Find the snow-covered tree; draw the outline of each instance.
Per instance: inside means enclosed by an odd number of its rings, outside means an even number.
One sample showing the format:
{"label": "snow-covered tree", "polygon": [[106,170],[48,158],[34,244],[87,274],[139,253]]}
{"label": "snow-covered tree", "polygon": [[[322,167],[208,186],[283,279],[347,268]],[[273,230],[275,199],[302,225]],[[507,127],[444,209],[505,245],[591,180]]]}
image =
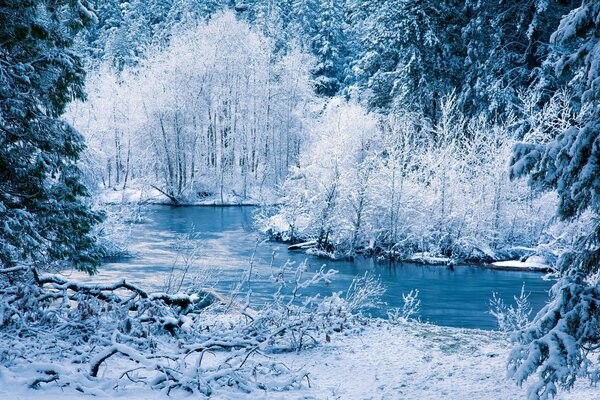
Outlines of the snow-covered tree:
{"label": "snow-covered tree", "polygon": [[350,6],[356,9],[350,19],[361,28],[356,28],[361,38],[362,49],[354,67],[357,84],[368,89],[371,94],[369,101],[370,106],[380,109],[389,107],[395,103],[400,103],[400,108],[422,111],[428,118],[435,118],[440,97],[452,90],[452,80],[455,72],[460,70],[449,67],[455,62],[454,50],[449,43],[458,43],[453,37],[458,29],[449,5],[431,1],[410,1],[398,0],[374,2],[368,6],[357,4]]}
{"label": "snow-covered tree", "polygon": [[297,164],[306,119],[312,112],[309,106],[315,101],[309,75],[314,60],[294,47],[276,54],[273,41],[230,12],[214,16],[211,20],[179,25],[171,35],[168,45],[158,47],[137,67],[115,72],[109,67],[103,67],[88,81],[90,102],[74,104],[68,114],[90,142],[90,146],[102,160],[99,178],[104,187],[123,189],[131,179],[151,184],[175,201],[196,198],[198,194],[215,194],[222,202],[230,198],[258,198],[272,190],[287,177],[288,169]]}
{"label": "snow-covered tree", "polygon": [[462,31],[462,46],[464,46],[464,64],[460,67],[464,72],[464,82],[460,90],[460,100],[465,110],[471,115],[484,112],[496,115],[513,111],[516,103],[519,91],[530,86],[542,75],[541,67],[548,53],[550,35],[556,28],[561,16],[570,9],[568,2],[541,0],[513,1],[479,0],[467,0],[464,5],[463,13],[466,19]]}
{"label": "snow-covered tree", "polygon": [[570,389],[578,377],[587,377],[593,382],[600,380],[600,366],[595,358],[600,347],[600,280],[600,81],[600,2],[584,0],[581,5],[563,18],[558,29],[552,36],[555,53],[552,58],[558,74],[573,90],[582,114],[581,124],[569,127],[550,140],[539,143],[523,143],[516,146],[511,163],[511,175],[516,176],[529,175],[531,185],[544,189],[555,189],[559,198],[557,216],[564,220],[572,220],[589,213],[588,232],[580,237],[573,250],[564,252],[558,262],[558,279],[551,292],[552,301],[538,313],[532,323],[515,338],[517,342],[509,361],[509,371],[519,384],[533,378],[528,392],[531,399],[546,399],[556,395],[558,388]]}
{"label": "snow-covered tree", "polygon": [[81,176],[77,161],[84,148],[83,140],[77,131],[60,117],[68,102],[74,98],[83,99],[84,70],[79,55],[70,49],[76,33],[96,18],[86,0],[50,1],[36,0],[32,1],[3,2],[0,6],[0,221],[0,267],[6,272],[22,263],[47,268],[58,262],[68,262],[80,269],[94,272],[101,252],[90,233],[94,225],[101,220],[101,215],[90,210],[84,201],[87,191],[80,181]]}
{"label": "snow-covered tree", "polygon": [[337,98],[330,101],[323,115],[315,121],[301,153],[300,165],[285,182],[283,203],[271,221],[261,220],[282,239],[315,241],[320,250],[326,250],[328,255],[350,257],[363,252],[380,252],[393,257],[408,257],[417,252],[427,252],[459,259],[487,260],[506,256],[513,246],[535,246],[539,243],[542,230],[549,221],[554,201],[552,195],[541,195],[528,189],[525,183],[511,184],[505,167],[514,142],[510,128],[513,122],[490,121],[482,117],[471,121],[459,111],[457,96],[448,96],[441,100],[439,121],[433,128],[423,128],[423,114],[406,112],[385,116],[367,112],[358,104],[348,104]]}

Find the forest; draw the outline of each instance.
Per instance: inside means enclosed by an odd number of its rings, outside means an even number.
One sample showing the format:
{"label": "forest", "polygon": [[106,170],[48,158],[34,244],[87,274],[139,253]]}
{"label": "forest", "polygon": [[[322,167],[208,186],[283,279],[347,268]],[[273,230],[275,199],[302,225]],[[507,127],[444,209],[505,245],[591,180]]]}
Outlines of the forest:
{"label": "forest", "polygon": [[[363,398],[376,390],[367,383],[337,394],[318,381],[328,371],[295,366],[331,345],[347,346],[354,354],[356,337],[441,335],[499,348],[501,361],[478,360],[499,379],[497,398],[599,398],[600,356],[600,2],[593,0],[372,0],[2,0],[0,8],[0,396],[18,396],[56,398],[63,391],[74,396],[150,396],[140,388],[164,395],[251,399],[271,394],[317,398]],[[385,285],[372,274],[356,275],[343,291],[325,291],[346,264],[366,261],[435,265],[437,269],[505,267],[513,274],[539,269],[550,286],[542,304],[532,312],[523,282],[515,287],[514,305],[493,294],[490,313],[498,322],[498,337],[450,330],[419,318],[419,289],[396,294],[399,304],[384,304]],[[250,269],[235,273],[236,289],[206,288],[218,271],[201,271],[203,237],[189,221],[169,250],[176,257],[161,288],[120,270],[117,282],[94,281],[111,261],[136,257],[136,226],[149,225],[151,211],[163,207],[251,206],[256,247],[245,255]],[[381,392],[381,398],[491,398],[445,386],[436,395],[408,384],[410,392]],[[262,261],[258,242],[282,245],[328,267],[269,258]],[[259,272],[268,264],[269,301],[263,302]],[[374,349],[364,364],[385,356],[386,347]],[[383,319],[368,316],[372,309],[387,310]],[[398,384],[392,372],[383,386]]]}

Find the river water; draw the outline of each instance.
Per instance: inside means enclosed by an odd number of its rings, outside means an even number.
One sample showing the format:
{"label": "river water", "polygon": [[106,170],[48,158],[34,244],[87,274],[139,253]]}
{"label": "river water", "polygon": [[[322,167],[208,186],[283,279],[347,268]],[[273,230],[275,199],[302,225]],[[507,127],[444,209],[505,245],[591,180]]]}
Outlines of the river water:
{"label": "river water", "polygon": [[542,279],[543,274],[536,272],[504,271],[457,265],[453,271],[444,266],[429,266],[393,263],[368,258],[351,261],[330,261],[295,252],[288,252],[285,244],[265,241],[253,230],[252,217],[254,207],[186,207],[152,206],[145,212],[146,222],[131,226],[130,248],[135,256],[104,263],[94,281],[111,281],[124,278],[153,290],[161,290],[174,262],[181,263],[181,257],[177,258],[179,238],[190,235],[198,245],[199,256],[189,276],[202,275],[219,292],[228,295],[248,269],[254,252],[252,298],[256,304],[271,298],[276,286],[267,278],[288,260],[298,263],[307,260],[310,272],[324,264],[338,272],[331,284],[312,287],[307,294],[313,295],[318,292],[324,295],[346,290],[354,278],[367,272],[379,278],[387,290],[382,300],[387,303],[369,311],[372,316],[385,317],[390,308],[402,306],[402,294],[418,288],[421,304],[420,320],[442,325],[467,328],[496,329],[496,320],[489,313],[489,300],[495,291],[506,301],[511,301],[524,284],[526,292],[530,292],[530,303],[536,313],[547,300],[551,282]]}

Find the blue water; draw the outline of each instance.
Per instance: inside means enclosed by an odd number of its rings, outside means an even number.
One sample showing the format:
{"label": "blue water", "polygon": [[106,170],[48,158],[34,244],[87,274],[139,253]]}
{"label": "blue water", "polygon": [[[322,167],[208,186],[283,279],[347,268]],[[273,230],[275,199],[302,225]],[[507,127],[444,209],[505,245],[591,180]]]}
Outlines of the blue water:
{"label": "blue water", "polygon": [[[176,257],[176,249],[174,245],[178,238],[193,231],[193,237],[200,245],[200,256],[195,267],[198,271],[190,272],[215,271],[210,278],[216,289],[227,295],[248,269],[250,260],[256,246],[254,265],[255,274],[252,279],[253,301],[259,303],[272,297],[275,287],[267,278],[280,265],[289,260],[299,263],[307,259],[310,270],[315,270],[324,264],[340,272],[329,286],[323,285],[311,289],[310,294],[321,293],[325,296],[333,291],[345,291],[354,277],[362,275],[367,271],[380,278],[387,290],[382,301],[388,304],[370,311],[373,316],[385,316],[388,309],[402,305],[402,294],[418,288],[421,301],[420,320],[447,326],[486,329],[496,329],[496,321],[489,313],[489,301],[494,291],[504,299],[509,301],[519,293],[523,283],[530,294],[530,301],[536,313],[547,300],[551,283],[542,279],[543,274],[535,272],[505,271],[484,269],[470,266],[456,266],[453,271],[446,267],[391,263],[387,261],[378,262],[372,258],[334,262],[295,252],[288,252],[286,244],[261,241],[260,235],[253,230],[252,217],[254,207],[185,207],[151,206],[146,213],[147,223],[132,225],[130,249],[135,253],[135,257],[104,263],[100,272],[94,279],[111,281],[122,278],[141,284],[148,288],[160,290]],[[270,267],[272,255],[275,251],[274,268]]]}

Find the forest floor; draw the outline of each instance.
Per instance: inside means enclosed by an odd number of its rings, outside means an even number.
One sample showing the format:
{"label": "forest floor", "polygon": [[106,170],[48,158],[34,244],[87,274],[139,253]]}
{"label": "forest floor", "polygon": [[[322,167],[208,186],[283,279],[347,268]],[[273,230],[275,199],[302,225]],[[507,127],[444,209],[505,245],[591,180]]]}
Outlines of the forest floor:
{"label": "forest floor", "polygon": [[[309,372],[310,388],[305,380],[303,388],[286,392],[254,392],[249,394],[237,392],[215,392],[211,398],[218,399],[437,399],[501,400],[526,399],[526,389],[517,387],[514,382],[506,378],[505,362],[510,347],[500,333],[477,330],[450,328],[418,323],[391,324],[375,320],[359,334],[332,336],[330,342],[304,352],[273,355],[274,361],[282,362],[291,369],[303,369]],[[100,393],[95,396],[85,395],[69,388],[60,388],[51,384],[40,390],[25,389],[19,382],[24,378],[15,371],[0,368],[0,399],[23,400],[43,399],[52,400],[123,398],[130,400],[140,400],[192,398],[186,394],[172,392],[170,396],[141,387],[131,386],[117,391]],[[559,393],[557,400],[600,400],[600,390],[589,386],[584,382],[579,382],[571,393]]]}

